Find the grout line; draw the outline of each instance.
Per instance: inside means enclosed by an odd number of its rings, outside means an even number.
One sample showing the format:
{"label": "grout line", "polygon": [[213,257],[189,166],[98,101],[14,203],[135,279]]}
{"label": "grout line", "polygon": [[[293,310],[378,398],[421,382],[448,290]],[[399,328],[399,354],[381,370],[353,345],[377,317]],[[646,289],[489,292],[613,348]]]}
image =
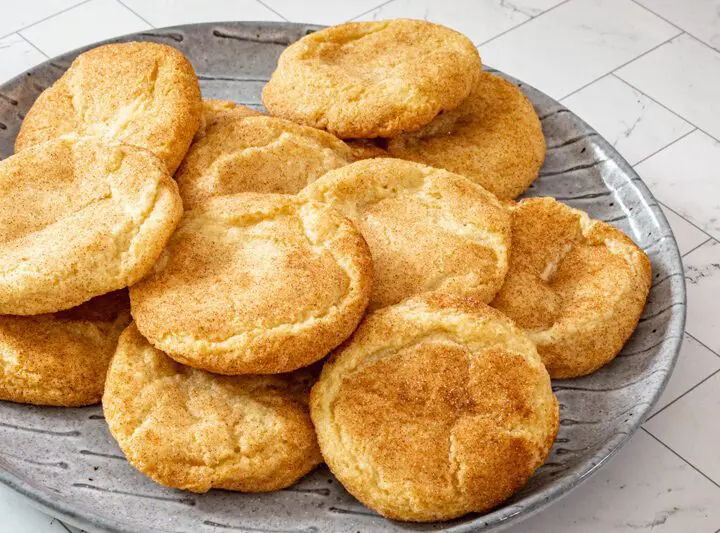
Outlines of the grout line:
{"label": "grout line", "polygon": [[699,344],[720,358],[720,354],[708,346],[703,342],[701,341],[695,336],[686,331],[685,332],[686,335],[691,338]]}
{"label": "grout line", "polygon": [[[710,241],[720,242],[715,237],[691,220],[666,204],[658,200],[658,203],[664,208],[676,215],[702,233],[708,238],[706,240],[681,255],[681,257],[685,257]],[[694,128],[694,129],[686,133],[647,156],[632,165],[633,169],[637,172],[637,166],[688,136],[696,131],[699,131],[708,135],[704,131],[691,124]],[[671,112],[667,107],[661,106]],[[638,90],[631,85],[630,85],[633,89]],[[643,93],[644,96],[649,97]],[[681,116],[680,118],[684,120]]]}
{"label": "grout line", "polygon": [[683,32],[681,32],[654,46],[629,60],[598,77],[588,83],[557,99],[560,102],[584,89],[604,77],[614,74],[615,71],[654,51],[664,45],[683,34]]}
{"label": "grout line", "polygon": [[684,220],[700,231],[707,236],[711,240],[715,241],[716,239],[710,234],[691,220],[688,219],[684,216],[679,213],[674,209],[662,202],[658,201],[659,204],[664,208],[670,211]]}
{"label": "grout line", "polygon": [[525,15],[530,17],[530,18],[496,35],[491,38],[476,45],[477,48],[481,47],[506,34],[526,24],[531,21],[535,20],[556,9],[563,5],[567,4],[570,0],[564,0],[558,4],[533,17],[527,14]]}
{"label": "grout line", "polygon": [[357,19],[373,11],[383,7],[395,1],[396,0],[387,0],[374,7],[363,12],[349,19],[348,21],[352,21]]}
{"label": "grout line", "polygon": [[637,87],[627,80],[621,77],[614,72],[612,74],[632,88],[639,92],[643,95],[649,98],[668,111],[678,116],[694,127],[701,132],[718,142],[720,142],[720,139],[719,139],[712,135],[702,128],[701,128],[684,116],[674,111],[664,104],[658,100],[652,97],[642,90]]}
{"label": "grout line", "polygon": [[[714,237],[694,222],[662,202],[657,200],[661,207],[671,212],[680,218],[705,235],[707,238],[702,242],[681,255],[681,259],[685,257],[710,241],[717,241]],[[696,131],[702,131],[695,127],[694,129],[686,133],[647,156],[632,165],[633,169],[637,172],[637,166],[688,136]]]}
{"label": "grout line", "polygon": [[688,251],[681,255],[681,257],[685,257],[705,244],[711,241],[713,241],[713,238],[711,237],[694,247]]}
{"label": "grout line", "polygon": [[130,7],[122,0],[116,0],[120,5],[124,7],[131,12],[140,19],[146,23],[152,28],[156,28],[156,26],[142,16],[136,11]]}
{"label": "grout line", "polygon": [[664,21],[668,24],[674,27],[679,30],[684,32],[685,30],[674,23],[663,16],[655,12],[646,6],[640,3],[635,0],[630,0],[635,4],[648,12],[653,15]]}
{"label": "grout line", "polygon": [[290,23],[290,20],[284,16],[279,12],[263,1],[261,0],[256,0],[257,4],[258,3],[267,9],[274,13],[285,21]]}
{"label": "grout line", "polygon": [[[634,168],[650,158],[674,144],[683,139],[692,133],[699,130],[693,126],[693,129],[684,134],[660,148],[653,152],[647,156],[634,163],[632,166]],[[616,78],[624,83],[624,81],[616,77]],[[677,117],[683,120],[682,117]]]}
{"label": "grout line", "polygon": [[643,426],[641,429],[655,440],[660,444],[679,458],[688,465],[718,488],[720,489],[720,485],[707,475],[700,470],[698,468],[688,461],[677,452],[671,448],[661,440],[645,428]]}
{"label": "grout line", "polygon": [[49,59],[51,57],[47,54],[26,37],[20,33],[16,34],[31,46],[45,57]]}
{"label": "grout line", "polygon": [[21,28],[15,30],[6,35],[0,35],[0,39],[4,38],[14,33],[18,33],[36,25],[49,19],[78,7],[91,1],[92,0],[84,0],[63,9],[57,12],[47,16],[43,18]]}
{"label": "grout line", "polygon": [[670,25],[684,32],[691,38],[715,52],[720,52],[720,50],[714,46],[708,43],[699,37],[679,26],[673,22],[669,19],[646,6],[640,3],[636,0],[630,0],[635,4],[644,9],[653,15],[661,19]]}
{"label": "grout line", "polygon": [[693,33],[686,32],[687,36],[691,39],[704,46],[708,48],[713,52],[716,53],[720,52],[720,49],[718,49],[707,43],[701,39],[692,34]]}
{"label": "grout line", "polygon": [[688,394],[713,377],[720,372],[720,369],[718,369],[700,381],[689,389],[660,409],[654,413],[643,422],[646,423],[651,420],[671,406],[683,398]]}
{"label": "grout line", "polygon": [[631,0],[632,2],[648,11],[650,13],[661,19],[670,25],[676,28],[681,30],[685,33],[691,38],[715,52],[720,52],[720,49],[706,42],[692,33],[684,29],[673,22],[669,19],[646,6],[637,2],[637,0]]}

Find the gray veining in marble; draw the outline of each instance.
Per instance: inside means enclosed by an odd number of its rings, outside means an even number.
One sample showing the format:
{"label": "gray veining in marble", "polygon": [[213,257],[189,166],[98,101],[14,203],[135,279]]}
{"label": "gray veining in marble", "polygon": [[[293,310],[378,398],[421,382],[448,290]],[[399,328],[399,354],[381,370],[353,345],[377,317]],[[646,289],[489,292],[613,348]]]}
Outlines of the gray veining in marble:
{"label": "gray veining in marble", "polygon": [[[624,444],[647,416],[670,375],[679,350],[685,318],[685,289],[681,263],[675,240],[662,211],[642,181],[609,144],[570,111],[537,90],[517,82],[533,102],[541,118],[548,145],[547,157],[539,179],[525,195],[531,196],[551,195],[627,232],[652,258],[654,282],[643,318],[619,358],[590,377],[553,383],[561,405],[561,428],[549,459],[523,490],[499,508],[483,516],[471,515],[447,523],[405,524],[385,520],[361,505],[345,492],[323,466],[293,487],[276,493],[251,495],[219,491],[199,495],[162,488],[131,468],[109,434],[100,407],[76,409],[39,408],[0,401],[0,479],[50,513],[91,531],[207,533],[227,531],[294,533],[376,531],[497,531],[550,504],[597,470]],[[160,29],[112,40],[148,40],[175,45],[193,61],[205,97],[228,98],[261,109],[260,92],[283,49],[315,27],[285,23],[239,23],[229,22]],[[39,93],[62,74],[79,50],[40,65],[0,87],[0,158],[10,156],[21,120]]]}

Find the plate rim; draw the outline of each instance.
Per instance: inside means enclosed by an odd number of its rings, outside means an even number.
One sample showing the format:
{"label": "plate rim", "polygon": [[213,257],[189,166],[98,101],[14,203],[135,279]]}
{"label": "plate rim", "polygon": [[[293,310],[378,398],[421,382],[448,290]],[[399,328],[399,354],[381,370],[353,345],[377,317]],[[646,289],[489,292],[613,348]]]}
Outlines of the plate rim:
{"label": "plate rim", "polygon": [[[648,418],[664,390],[674,370],[684,339],[687,314],[687,294],[682,259],[674,233],[662,209],[658,208],[656,214],[660,226],[667,230],[672,244],[669,249],[674,255],[669,259],[678,265],[682,280],[677,289],[680,300],[675,306],[671,315],[668,333],[658,347],[671,350],[669,364],[660,384],[642,412],[634,416],[627,430],[617,432],[600,447],[593,458],[582,462],[567,470],[568,480],[563,483],[555,483],[537,493],[505,507],[499,507],[464,523],[451,525],[438,531],[450,533],[468,533],[489,525],[493,531],[500,531],[523,521],[562,499],[604,466],[622,449]],[[88,531],[107,533],[137,533],[125,523],[99,514],[91,508],[80,507],[35,487],[0,463],[0,482],[15,492],[34,507],[51,516]],[[140,41],[147,41],[149,36],[192,28],[209,27],[221,25],[238,26],[254,26],[302,29],[302,35],[326,27],[322,25],[281,21],[254,21],[223,20],[217,21],[184,24],[148,29],[113,37],[82,46],[46,60],[0,84],[0,89],[13,84],[30,73],[60,59],[106,44],[125,41],[133,37]],[[499,73],[545,97],[557,105],[557,110],[566,110],[582,125],[595,134],[595,141],[640,189],[640,196],[659,205],[653,194],[639,175],[618,151],[590,125],[560,102],[529,84],[483,64],[484,69]],[[679,331],[679,335],[671,335],[673,322]]]}

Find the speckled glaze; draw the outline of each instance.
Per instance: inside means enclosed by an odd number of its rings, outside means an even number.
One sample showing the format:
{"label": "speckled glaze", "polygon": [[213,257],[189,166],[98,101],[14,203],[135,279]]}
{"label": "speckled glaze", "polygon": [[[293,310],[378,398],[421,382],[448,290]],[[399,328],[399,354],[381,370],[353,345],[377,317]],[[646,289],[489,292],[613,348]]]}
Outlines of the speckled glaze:
{"label": "speckled glaze", "polygon": [[[90,531],[206,533],[227,531],[291,533],[401,531],[496,531],[527,517],[560,497],[601,467],[629,438],[646,417],[670,375],[680,347],[685,317],[685,286],[680,257],[672,232],[658,205],[640,178],[606,141],[563,106],[534,89],[516,81],[534,103],[543,125],[549,151],[539,179],[528,192],[529,196],[552,196],[622,229],[647,251],[652,261],[654,281],[647,306],[636,332],[615,362],[586,378],[553,382],[561,407],[561,429],[548,461],[521,492],[500,507],[484,516],[470,515],[448,523],[406,524],[385,520],[350,497],[323,466],[293,487],[273,494],[251,495],[219,491],[199,495],[164,489],[130,467],[108,432],[100,406],[80,409],[43,408],[0,402],[0,480],[24,495],[46,511]],[[122,37],[112,41],[149,40],[176,46],[192,60],[205,96],[230,99],[261,109],[260,92],[285,47],[317,27],[284,23],[227,23],[180,26]],[[80,50],[46,62],[0,87],[0,157],[9,157],[22,118],[40,92],[61,75]]]}

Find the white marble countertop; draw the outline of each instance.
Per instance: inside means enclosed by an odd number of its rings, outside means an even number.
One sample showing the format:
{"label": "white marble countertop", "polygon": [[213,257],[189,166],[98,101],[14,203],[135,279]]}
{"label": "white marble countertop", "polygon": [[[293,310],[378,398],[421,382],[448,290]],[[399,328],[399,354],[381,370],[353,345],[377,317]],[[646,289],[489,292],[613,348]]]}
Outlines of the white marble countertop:
{"label": "white marble countertop", "polygon": [[[437,21],[466,33],[477,44],[484,61],[523,80],[563,102],[603,134],[637,170],[664,207],[678,241],[685,264],[689,304],[686,337],[676,370],[654,414],[615,458],[586,483],[536,517],[511,529],[511,533],[631,532],[720,533],[720,237],[720,0],[389,0],[304,0],[5,0],[0,21],[0,83],[36,64],[76,47],[121,34],[182,23],[225,20],[279,20],[333,24],[352,19],[362,20],[406,16]],[[0,533],[57,533],[77,530],[35,510],[6,488],[0,486]]]}

